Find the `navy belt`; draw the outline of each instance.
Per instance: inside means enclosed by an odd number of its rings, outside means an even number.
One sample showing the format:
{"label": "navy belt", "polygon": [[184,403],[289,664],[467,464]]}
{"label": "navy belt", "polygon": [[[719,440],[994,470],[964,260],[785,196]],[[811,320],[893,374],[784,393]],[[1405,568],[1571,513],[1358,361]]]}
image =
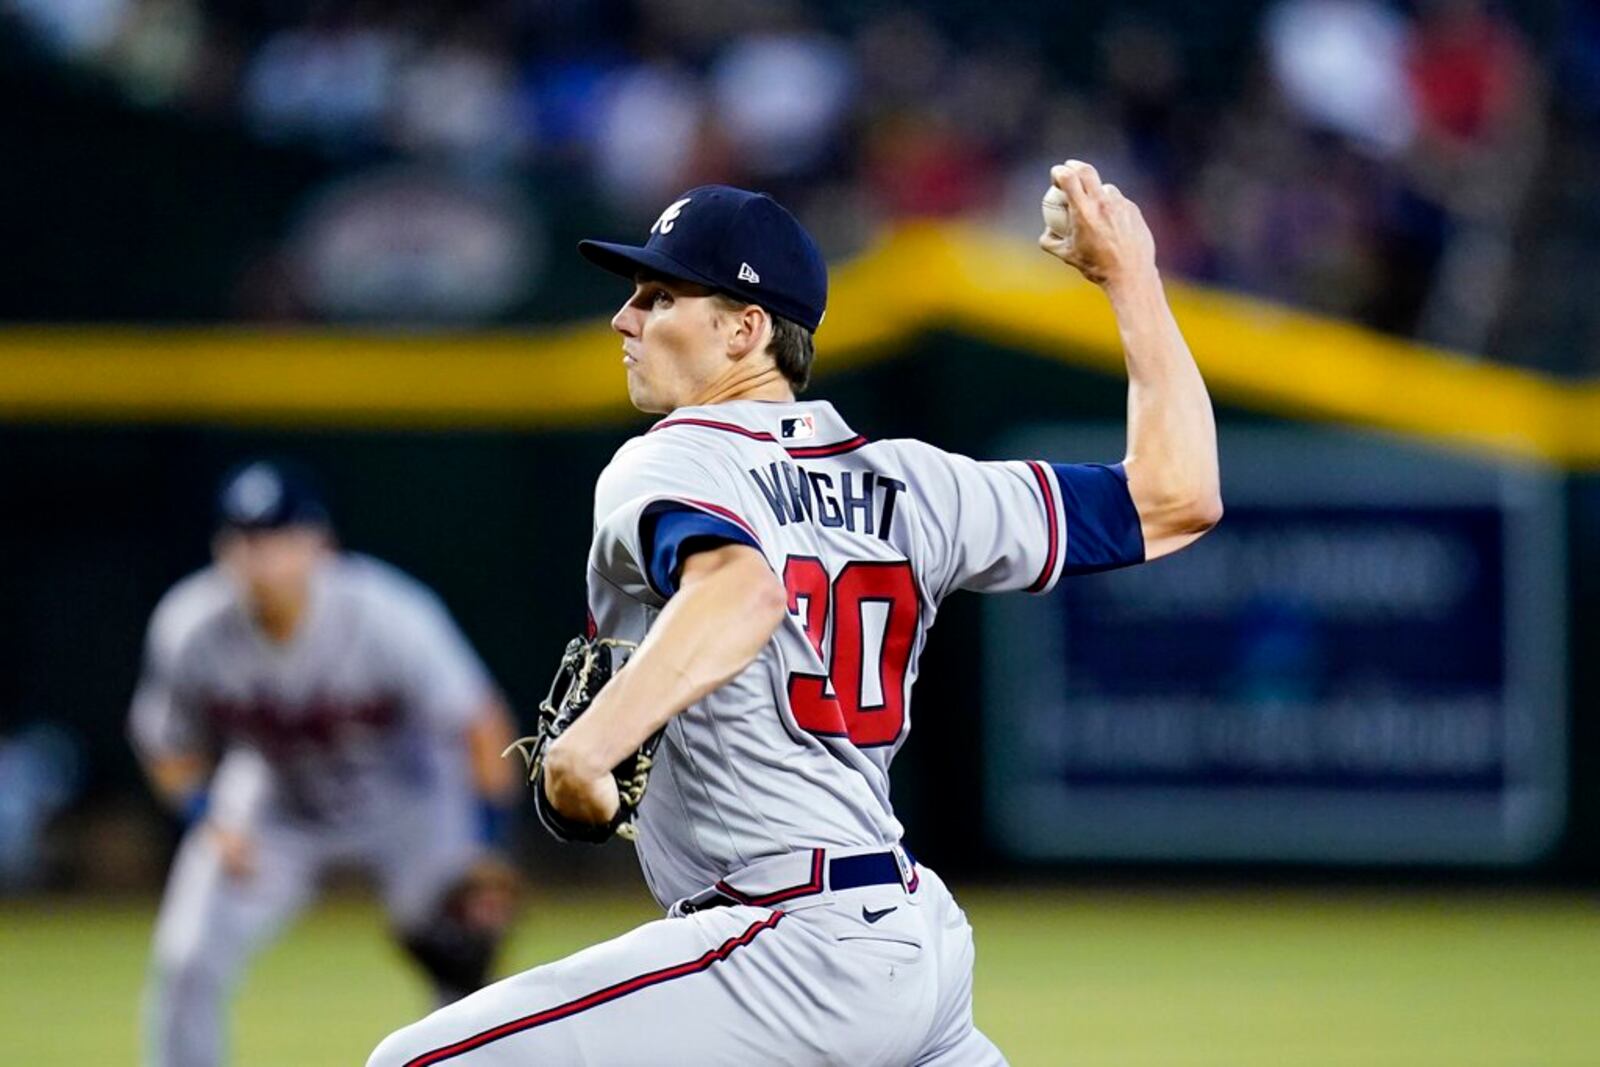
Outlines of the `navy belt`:
{"label": "navy belt", "polygon": [[[822,892],[825,888],[822,876],[824,862],[827,867],[827,887],[835,891],[876,885],[903,884],[899,863],[891,850],[826,859],[824,849],[814,849],[811,876],[807,881],[794,886],[758,895],[741,892],[722,880],[711,889],[684,901],[680,909],[686,914],[710,908],[740,905],[768,907],[789,900]],[[917,882],[912,855],[902,848],[912,868],[908,889],[915,890]]]}
{"label": "navy belt", "polygon": [[829,861],[829,886],[835,891],[873,885],[898,884],[901,880],[898,864],[892,852],[885,851],[837,858]]}

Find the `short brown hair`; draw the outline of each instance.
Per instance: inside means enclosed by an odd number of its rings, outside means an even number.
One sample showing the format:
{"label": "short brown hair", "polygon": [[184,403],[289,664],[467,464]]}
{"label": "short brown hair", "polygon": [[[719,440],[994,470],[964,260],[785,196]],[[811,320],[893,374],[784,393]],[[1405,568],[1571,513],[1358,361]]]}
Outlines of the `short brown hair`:
{"label": "short brown hair", "polygon": [[[766,309],[772,324],[772,330],[766,350],[771,355],[778,370],[788,379],[796,394],[802,393],[808,386],[815,355],[813,332],[793,321]],[[752,303],[718,291],[714,295],[720,306],[729,311],[740,311]]]}

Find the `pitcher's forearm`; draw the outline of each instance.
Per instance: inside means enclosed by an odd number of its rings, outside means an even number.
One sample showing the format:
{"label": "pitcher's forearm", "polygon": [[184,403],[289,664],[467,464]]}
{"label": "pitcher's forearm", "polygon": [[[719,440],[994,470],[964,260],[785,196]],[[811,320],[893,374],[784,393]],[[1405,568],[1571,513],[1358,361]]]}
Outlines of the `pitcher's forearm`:
{"label": "pitcher's forearm", "polygon": [[1153,272],[1107,289],[1121,334],[1129,378],[1128,411],[1128,459],[1142,468],[1156,499],[1205,500],[1221,496],[1214,414],[1205,383],[1167,302],[1158,275]]}

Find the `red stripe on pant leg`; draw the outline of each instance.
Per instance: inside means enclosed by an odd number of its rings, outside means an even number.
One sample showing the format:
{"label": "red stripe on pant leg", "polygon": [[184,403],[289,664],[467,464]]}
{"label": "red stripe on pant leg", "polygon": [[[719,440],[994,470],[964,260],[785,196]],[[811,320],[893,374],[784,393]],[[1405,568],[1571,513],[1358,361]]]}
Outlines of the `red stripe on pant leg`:
{"label": "red stripe on pant leg", "polygon": [[422,1054],[406,1062],[404,1067],[427,1067],[481,1048],[495,1041],[589,1010],[650,986],[704,971],[715,963],[726,959],[737,949],[749,944],[760,932],[774,928],[783,917],[783,912],[775,913],[753,924],[748,929],[694,960],[654,971],[625,980],[556,1007],[504,1023],[452,1044]]}

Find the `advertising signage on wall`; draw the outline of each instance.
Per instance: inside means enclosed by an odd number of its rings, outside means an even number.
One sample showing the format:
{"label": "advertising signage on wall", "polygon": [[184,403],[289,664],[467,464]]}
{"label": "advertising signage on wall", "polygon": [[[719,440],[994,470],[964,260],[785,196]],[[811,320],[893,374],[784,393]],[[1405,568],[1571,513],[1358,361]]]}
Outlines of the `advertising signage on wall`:
{"label": "advertising signage on wall", "polygon": [[[1068,580],[1050,597],[990,597],[985,606],[986,813],[996,842],[1018,857],[1276,860],[1509,864],[1536,859],[1559,833],[1563,807],[1565,663],[1562,523],[1559,482],[1541,472],[1439,453],[1391,439],[1324,430],[1262,428],[1228,432],[1223,441],[1225,520],[1185,553],[1143,567]],[[1114,459],[1124,452],[1120,431],[1037,431],[1006,443],[1001,454],[1076,460]]]}

